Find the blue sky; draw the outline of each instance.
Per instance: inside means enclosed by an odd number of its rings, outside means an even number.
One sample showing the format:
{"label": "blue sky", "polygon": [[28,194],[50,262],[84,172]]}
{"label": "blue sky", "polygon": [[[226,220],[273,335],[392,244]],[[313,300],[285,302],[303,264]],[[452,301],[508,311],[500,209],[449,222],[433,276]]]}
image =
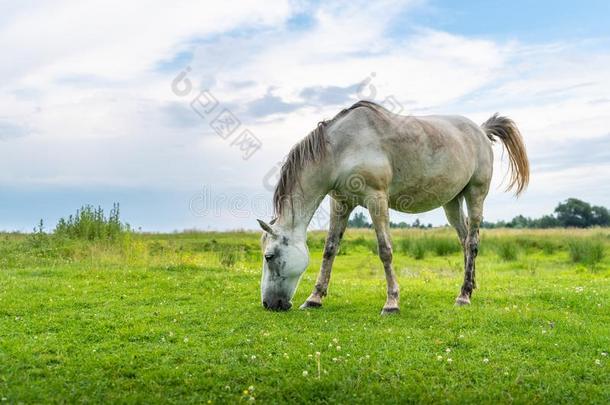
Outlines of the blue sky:
{"label": "blue sky", "polygon": [[[532,164],[532,185],[519,201],[504,193],[500,185],[506,165],[500,148],[495,148],[496,174],[486,208],[486,220],[508,219],[517,214],[536,216],[551,212],[558,202],[572,196],[610,207],[610,69],[609,2],[538,1],[534,2],[400,0],[316,2],[273,0],[207,2],[179,1],[166,5],[94,0],[76,1],[0,3],[0,50],[8,63],[0,65],[0,230],[30,230],[41,217],[50,225],[85,203],[110,207],[115,200],[121,203],[123,215],[133,226],[152,231],[189,229],[256,229],[255,217],[270,217],[271,186],[277,164],[293,144],[308,133],[320,119],[329,118],[358,99],[362,81],[371,80],[377,102],[391,96],[410,114],[463,114],[480,123],[496,111],[514,118],[523,132]],[[235,139],[237,133],[223,140],[214,130],[211,116],[198,116],[190,104],[203,90],[241,122],[238,132],[248,129],[262,144],[247,160]],[[392,214],[394,220],[446,223],[441,210],[419,215]],[[184,71],[191,90],[182,95],[173,91],[172,82]],[[313,227],[325,226],[323,214],[314,220]]]}

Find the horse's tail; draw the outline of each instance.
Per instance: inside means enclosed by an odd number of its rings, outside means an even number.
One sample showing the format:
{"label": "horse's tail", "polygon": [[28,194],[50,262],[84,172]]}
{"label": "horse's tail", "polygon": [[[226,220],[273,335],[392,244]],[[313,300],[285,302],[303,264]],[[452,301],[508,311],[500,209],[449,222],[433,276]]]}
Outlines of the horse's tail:
{"label": "horse's tail", "polygon": [[514,121],[506,117],[500,116],[496,113],[480,126],[486,134],[492,141],[495,141],[495,137],[499,138],[508,152],[509,157],[510,181],[507,187],[507,191],[511,189],[515,188],[515,195],[519,196],[527,186],[529,181],[529,163],[524,143],[521,135]]}

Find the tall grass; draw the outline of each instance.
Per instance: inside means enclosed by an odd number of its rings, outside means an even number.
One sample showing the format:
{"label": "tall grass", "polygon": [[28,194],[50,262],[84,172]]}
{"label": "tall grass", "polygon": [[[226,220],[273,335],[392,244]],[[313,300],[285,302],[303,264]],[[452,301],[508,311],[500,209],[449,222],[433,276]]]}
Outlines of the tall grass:
{"label": "tall grass", "polygon": [[222,266],[226,268],[230,268],[234,267],[236,263],[242,259],[243,255],[243,250],[233,247],[228,246],[222,249],[218,252],[219,260]]}
{"label": "tall grass", "polygon": [[503,240],[498,242],[494,246],[496,252],[501,259],[505,261],[514,261],[518,258],[519,252],[519,246],[515,241],[511,240]]}
{"label": "tall grass", "polygon": [[398,241],[399,250],[409,255],[417,260],[423,260],[429,252],[437,256],[447,256],[456,253],[460,253],[462,249],[457,237],[451,237],[439,235],[437,236],[429,236],[423,236],[403,238]]}
{"label": "tall grass", "polygon": [[593,267],[603,260],[605,253],[603,244],[601,240],[590,238],[584,238],[578,239],[571,240],[568,244],[568,252],[573,263],[581,263]]}

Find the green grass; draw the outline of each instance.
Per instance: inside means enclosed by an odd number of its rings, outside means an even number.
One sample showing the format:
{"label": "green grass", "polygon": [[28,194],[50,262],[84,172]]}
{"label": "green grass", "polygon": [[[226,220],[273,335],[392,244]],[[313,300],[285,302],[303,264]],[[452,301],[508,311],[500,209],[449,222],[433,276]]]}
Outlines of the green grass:
{"label": "green grass", "polygon": [[[253,398],[261,402],[340,403],[448,402],[453,403],[610,403],[610,387],[610,336],[610,285],[609,230],[555,231],[481,230],[481,250],[477,265],[477,285],[470,308],[453,306],[463,277],[461,249],[452,230],[395,230],[395,267],[401,286],[401,314],[382,318],[379,313],[385,299],[385,282],[381,262],[373,255],[375,235],[370,230],[348,230],[343,253],[336,259],[328,297],[320,310],[278,312],[264,311],[259,303],[260,257],[257,233],[188,233],[165,235],[129,235],[117,242],[35,241],[31,236],[0,234],[0,399],[9,403],[85,402],[104,403],[234,403]],[[293,302],[297,307],[311,291],[321,259],[324,233],[310,234],[311,263]],[[586,260],[573,260],[573,244],[601,245],[602,253],[593,270]],[[507,261],[497,243],[514,244],[520,253]]]}
{"label": "green grass", "polygon": [[586,264],[593,268],[594,267],[603,260],[605,249],[603,242],[600,240],[593,240],[589,238],[587,239],[577,239],[569,242],[569,250],[570,256],[573,262]]}

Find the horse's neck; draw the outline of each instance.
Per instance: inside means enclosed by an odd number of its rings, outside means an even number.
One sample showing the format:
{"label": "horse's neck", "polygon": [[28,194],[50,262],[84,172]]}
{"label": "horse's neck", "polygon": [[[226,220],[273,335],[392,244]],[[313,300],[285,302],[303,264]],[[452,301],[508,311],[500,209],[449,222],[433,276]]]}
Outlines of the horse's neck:
{"label": "horse's neck", "polygon": [[305,240],[307,228],[315,212],[326,195],[329,190],[327,179],[319,170],[311,169],[304,171],[299,182],[300,186],[296,186],[292,196],[288,200],[282,213],[277,220],[278,225],[297,237],[301,237]]}

